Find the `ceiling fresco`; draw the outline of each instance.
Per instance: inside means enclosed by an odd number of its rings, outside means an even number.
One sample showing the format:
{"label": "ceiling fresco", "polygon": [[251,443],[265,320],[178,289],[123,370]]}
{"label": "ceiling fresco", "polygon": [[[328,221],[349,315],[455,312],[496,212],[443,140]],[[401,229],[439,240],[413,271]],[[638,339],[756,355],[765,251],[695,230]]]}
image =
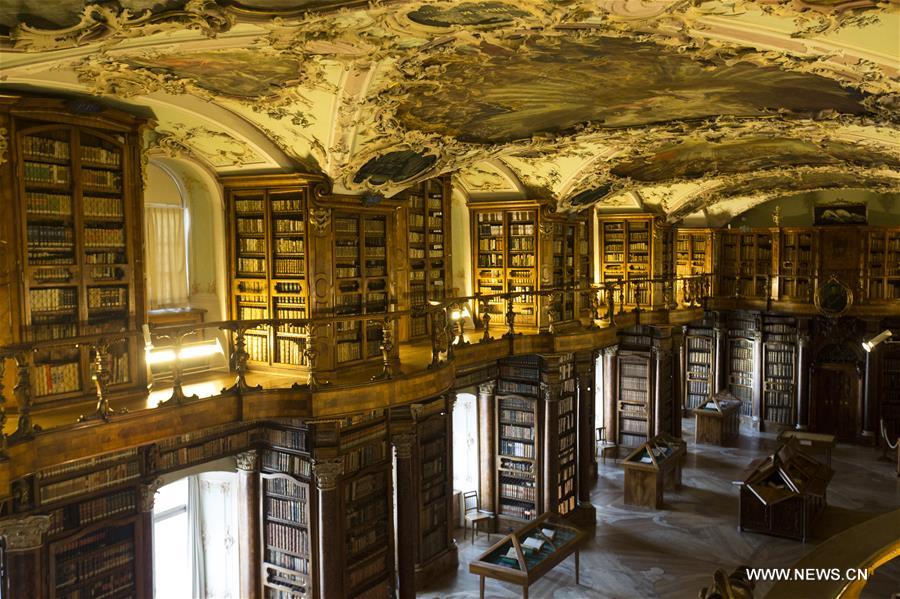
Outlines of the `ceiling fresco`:
{"label": "ceiling fresco", "polygon": [[164,73],[175,78],[191,80],[199,87],[215,94],[245,99],[259,98],[269,96],[299,80],[302,67],[300,61],[282,56],[261,54],[248,49],[234,49],[199,53],[175,53],[156,55],[145,58],[125,58],[121,63],[130,67],[148,70],[155,73]]}
{"label": "ceiling fresco", "polygon": [[714,143],[706,141],[692,141],[669,146],[650,156],[629,161],[611,168],[611,174],[641,182],[657,182],[681,179],[695,179],[703,177],[771,170],[779,168],[805,165],[810,166],[822,166],[846,164],[855,165],[887,165],[895,168],[900,166],[900,158],[864,150],[851,144],[834,141],[828,141],[818,144],[810,141],[776,137],[770,138],[756,137],[751,139]]}
{"label": "ceiling fresco", "polygon": [[435,56],[431,64],[439,68],[441,84],[438,88],[431,80],[409,83],[410,96],[399,106],[398,119],[405,128],[442,134],[475,143],[500,143],[524,139],[537,134],[564,133],[583,123],[598,123],[610,128],[631,127],[678,120],[702,119],[721,114],[748,117],[783,111],[808,116],[828,109],[847,114],[864,114],[863,95],[820,76],[785,72],[775,68],[761,68],[748,63],[725,64],[722,60],[708,65],[664,49],[655,44],[617,38],[599,37],[587,41],[531,39],[514,49],[485,45],[474,51],[467,49]]}
{"label": "ceiling fresco", "polygon": [[[217,171],[313,170],[329,177],[339,193],[392,195],[415,181],[449,172],[463,194],[472,199],[550,198],[562,210],[625,206],[657,210],[673,218],[738,197],[758,198],[798,187],[832,188],[861,182],[897,190],[900,165],[900,66],[895,32],[900,26],[900,3],[886,0],[729,0],[400,0],[368,2],[341,0],[121,0],[114,2],[11,0],[0,5],[0,87],[93,95],[157,115],[155,144],[168,153],[189,155]],[[648,203],[642,191],[660,188],[662,200]]]}

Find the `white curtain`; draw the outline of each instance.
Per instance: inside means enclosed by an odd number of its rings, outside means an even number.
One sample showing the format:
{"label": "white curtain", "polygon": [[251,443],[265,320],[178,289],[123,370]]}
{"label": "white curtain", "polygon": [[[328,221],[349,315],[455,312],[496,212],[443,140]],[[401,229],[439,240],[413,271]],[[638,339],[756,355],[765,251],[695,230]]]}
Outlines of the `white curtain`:
{"label": "white curtain", "polygon": [[459,393],[452,413],[453,423],[453,471],[454,489],[465,492],[474,490],[478,490],[478,429],[476,399],[474,395],[466,393]]}
{"label": "white curtain", "polygon": [[148,294],[151,309],[175,307],[186,307],[189,302],[187,279],[184,210],[179,206],[148,205],[146,209],[146,261],[148,277]]}
{"label": "white curtain", "polygon": [[238,555],[237,533],[237,477],[236,473],[218,472],[202,473],[196,477],[199,487],[199,498],[202,509],[200,516],[200,524],[202,545],[200,549],[203,559],[203,588],[200,594],[195,586],[195,596],[207,599],[237,599],[239,594],[239,575],[240,567]]}

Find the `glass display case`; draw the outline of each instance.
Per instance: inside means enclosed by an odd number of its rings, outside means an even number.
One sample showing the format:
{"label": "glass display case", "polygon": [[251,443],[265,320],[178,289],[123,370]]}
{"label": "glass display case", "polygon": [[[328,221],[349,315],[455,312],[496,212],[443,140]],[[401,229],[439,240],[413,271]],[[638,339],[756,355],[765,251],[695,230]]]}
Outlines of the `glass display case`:
{"label": "glass display case", "polygon": [[739,436],[741,401],[728,391],[722,391],[699,405],[693,411],[695,418],[695,443],[707,443],[722,446]]}
{"label": "glass display case", "polygon": [[643,506],[659,509],[663,506],[663,488],[668,485],[678,489],[681,484],[681,465],[686,452],[686,445],[684,441],[666,434],[662,434],[652,438],[638,447],[623,460],[624,478],[624,502],[629,505]]}
{"label": "glass display case", "polygon": [[556,513],[547,512],[531,522],[506,536],[469,564],[470,572],[480,576],[480,598],[484,598],[486,577],[522,586],[522,597],[528,599],[528,587],[571,555],[575,554],[576,585],[579,581],[579,551],[583,543],[588,537],[588,533],[573,526]]}

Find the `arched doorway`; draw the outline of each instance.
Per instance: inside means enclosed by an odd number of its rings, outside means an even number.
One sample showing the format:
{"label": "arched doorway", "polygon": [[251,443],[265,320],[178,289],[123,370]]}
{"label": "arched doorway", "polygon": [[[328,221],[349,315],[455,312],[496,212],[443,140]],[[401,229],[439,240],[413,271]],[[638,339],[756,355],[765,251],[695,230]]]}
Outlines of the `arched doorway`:
{"label": "arched doorway", "polygon": [[813,432],[833,434],[840,441],[855,441],[861,429],[862,415],[862,397],[864,365],[862,358],[850,344],[832,343],[823,346],[817,354],[811,368],[810,376],[812,390],[810,422]]}

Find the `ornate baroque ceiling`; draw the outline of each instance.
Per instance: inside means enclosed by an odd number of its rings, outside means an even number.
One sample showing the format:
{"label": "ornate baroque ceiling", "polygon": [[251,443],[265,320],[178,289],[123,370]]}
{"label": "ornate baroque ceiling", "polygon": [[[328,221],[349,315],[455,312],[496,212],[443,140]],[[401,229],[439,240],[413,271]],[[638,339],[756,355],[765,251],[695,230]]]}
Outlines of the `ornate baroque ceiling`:
{"label": "ornate baroque ceiling", "polygon": [[325,0],[120,0],[116,2],[13,0],[0,5],[0,83],[6,88],[93,94],[154,115],[154,129],[147,134],[147,145],[172,155],[188,154],[218,172],[297,169],[322,171],[334,180],[337,191],[393,193],[421,178],[451,171],[470,199],[535,197],[555,199],[561,209],[634,207],[664,213],[671,221],[701,212],[715,220],[788,192],[845,188],[900,192],[900,98],[900,0],[515,0],[342,2]]}

